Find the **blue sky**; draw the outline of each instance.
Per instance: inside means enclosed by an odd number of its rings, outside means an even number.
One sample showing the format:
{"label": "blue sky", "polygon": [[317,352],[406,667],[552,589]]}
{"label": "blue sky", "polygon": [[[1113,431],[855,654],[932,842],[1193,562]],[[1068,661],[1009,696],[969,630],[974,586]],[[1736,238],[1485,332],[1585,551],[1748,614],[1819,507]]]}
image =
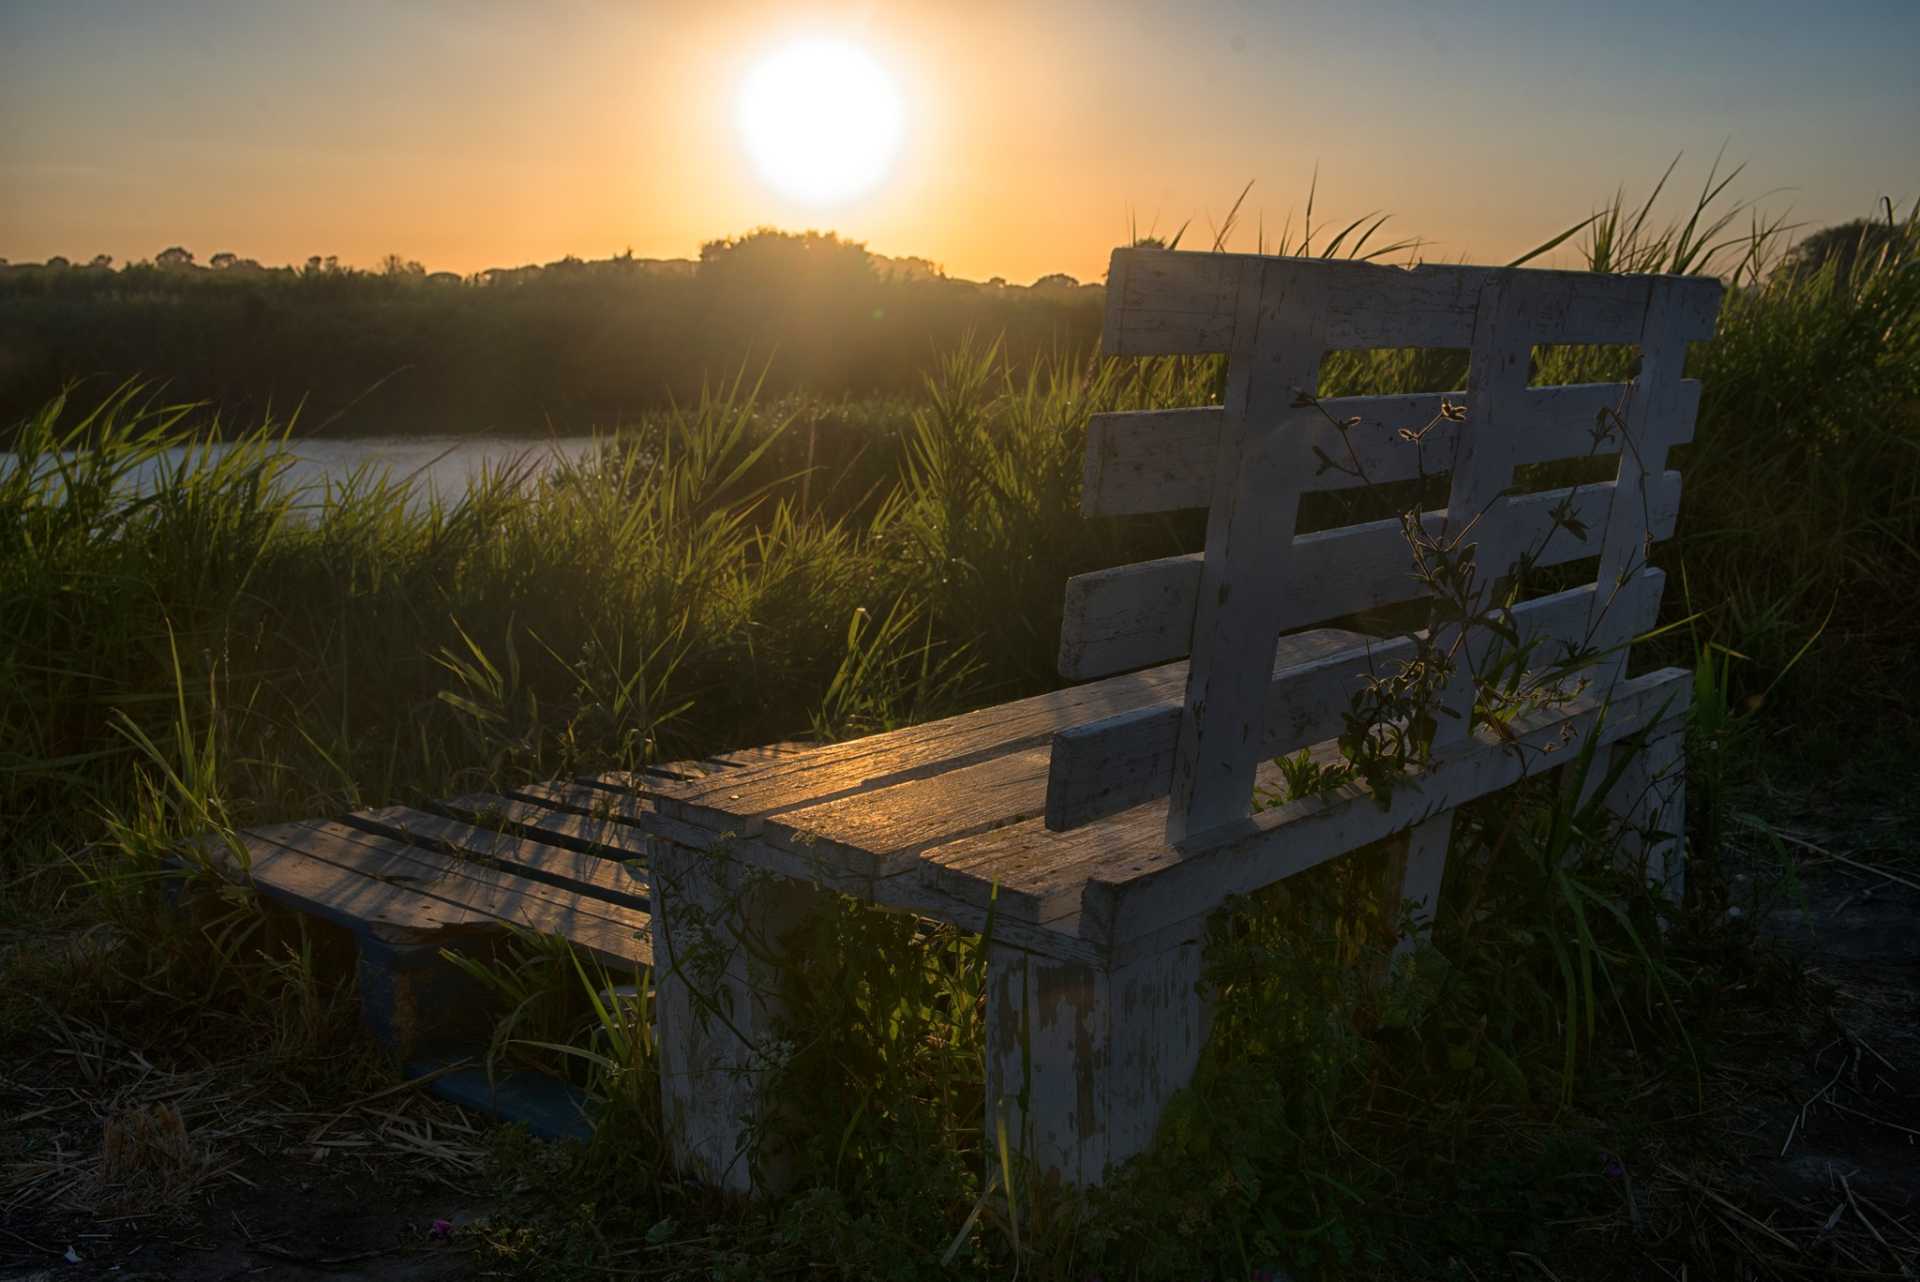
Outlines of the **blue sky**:
{"label": "blue sky", "polygon": [[[1319,221],[1389,209],[1400,233],[1429,240],[1428,256],[1496,261],[1527,248],[1588,213],[1619,186],[1644,192],[1677,153],[1686,154],[1676,184],[1696,189],[1717,151],[1748,168],[1733,191],[1815,226],[1867,214],[1881,195],[1911,202],[1920,184],[1920,0],[1805,3],[1320,3],[793,4],[724,0],[709,4],[467,3],[207,4],[10,0],[0,10],[0,257],[148,257],[170,243],[282,262],[325,252],[365,264],[390,251],[457,271],[583,254],[693,255],[701,241],[763,224],[833,227],[888,253],[930,256],[961,276],[1027,278],[1055,269],[1093,277],[1130,224],[1207,227],[1251,179],[1244,229],[1298,222],[1310,176],[1319,169]],[[874,190],[830,207],[801,206],[759,181],[732,126],[732,92],[754,60],[798,36],[824,33],[862,45],[896,78],[907,105],[907,140],[892,174]]]}

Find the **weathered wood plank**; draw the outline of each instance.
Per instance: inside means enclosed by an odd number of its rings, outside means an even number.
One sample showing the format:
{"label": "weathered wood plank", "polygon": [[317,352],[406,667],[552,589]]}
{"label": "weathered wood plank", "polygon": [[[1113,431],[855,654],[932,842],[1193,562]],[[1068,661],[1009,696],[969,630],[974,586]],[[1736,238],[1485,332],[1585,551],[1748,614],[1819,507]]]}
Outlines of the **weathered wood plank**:
{"label": "weathered wood plank", "polygon": [[[1168,793],[1183,703],[1173,699],[1056,733],[1050,749],[1045,817],[1049,828],[1062,831]],[[1329,705],[1337,688],[1342,702],[1381,654],[1379,646],[1393,644],[1340,629],[1318,629],[1281,638],[1276,651],[1267,703],[1266,736],[1260,753],[1270,755],[1331,737],[1339,727],[1338,715],[1322,715],[1319,703],[1304,707],[1301,700],[1316,696]]]}
{"label": "weathered wood plank", "polygon": [[[1169,701],[1058,732],[1052,740],[1045,815],[1048,828],[1060,832],[1167,794],[1182,705]],[[1267,694],[1262,755],[1276,756],[1338,736],[1353,699],[1369,676],[1389,674],[1414,654],[1415,642],[1410,636],[1377,640],[1327,629],[1309,635],[1353,638],[1345,643],[1331,641],[1321,654],[1277,665]],[[1590,650],[1596,639],[1588,635],[1597,586],[1588,585],[1517,604],[1510,619],[1524,649],[1535,657],[1535,666],[1559,665]],[[1607,608],[1631,637],[1652,628],[1658,609],[1665,573],[1650,567],[1619,588]],[[1482,636],[1469,653],[1474,670],[1484,670],[1491,639]]]}
{"label": "weathered wood plank", "polygon": [[474,909],[427,896],[402,881],[416,870],[412,862],[396,854],[336,841],[310,841],[306,823],[283,823],[238,833],[249,862],[243,873],[226,847],[207,842],[203,847],[208,859],[246,879],[273,898],[293,908],[350,931],[371,930],[385,937],[429,936],[494,927],[496,919]]}
{"label": "weathered wood plank", "polygon": [[1686,718],[1675,716],[1598,755],[1588,780],[1589,788],[1604,781],[1610,766],[1619,765],[1620,773],[1600,803],[1621,825],[1616,850],[1621,866],[1644,877],[1644,882],[1678,903],[1684,894],[1686,842],[1685,768]]}
{"label": "weathered wood plank", "polygon": [[1084,457],[1081,509],[1084,516],[1115,516],[1164,512],[1209,505],[1224,410],[1219,405],[1193,408],[1094,414],[1089,419]]}
{"label": "weathered wood plank", "polygon": [[[1440,415],[1442,401],[1464,406],[1467,393],[1461,392],[1334,398],[1320,402],[1325,414],[1301,419],[1271,443],[1306,491],[1338,490],[1403,481],[1447,470],[1459,424]],[[1089,421],[1081,511],[1087,516],[1144,514],[1208,506],[1223,408],[1212,406],[1188,409],[1096,414]],[[1625,410],[1630,384],[1602,383],[1527,388],[1521,397],[1524,428],[1514,435],[1514,463],[1520,465],[1619,453],[1621,437],[1610,415]],[[1672,444],[1690,442],[1701,390],[1697,380],[1681,381],[1671,413]],[[1400,436],[1401,429],[1426,430],[1416,445]],[[1334,424],[1359,419],[1343,430]]]}
{"label": "weathered wood plank", "polygon": [[[923,853],[919,881],[925,892],[945,895],[948,902],[986,903],[984,886],[992,885],[997,922],[1046,925],[1073,931],[1085,884],[1106,858],[1122,859],[1136,845],[1166,847],[1164,825],[1167,803],[1164,796],[1097,818],[1066,832],[1050,830],[1042,822],[1024,821],[978,837],[960,839]],[[1269,796],[1285,795],[1284,773],[1272,760],[1264,760],[1258,768],[1253,791]],[[1328,741],[1309,746],[1310,757],[1322,765],[1334,765],[1342,759],[1336,743]]]}
{"label": "weathered wood plank", "polygon": [[897,877],[878,879],[854,876],[837,861],[782,849],[758,838],[739,837],[673,819],[655,812],[645,819],[652,838],[692,850],[723,851],[744,865],[869,902],[883,908],[919,914],[1043,956],[1098,965],[1131,957],[1130,949],[1108,949],[1078,938],[1070,924],[1053,923],[1046,925],[1009,918],[965,897],[957,898],[923,879],[921,866]]}
{"label": "weathered wood plank", "polygon": [[[1308,280],[1327,290],[1325,329],[1329,346],[1343,348],[1404,347],[1465,347],[1470,343],[1480,284],[1498,268],[1432,265],[1408,269],[1356,262],[1128,248],[1116,250],[1111,258],[1103,348],[1108,355],[1199,354],[1231,352],[1237,347],[1235,299],[1246,275],[1263,273],[1272,291],[1254,323],[1262,322]],[[1529,295],[1532,344],[1629,344],[1637,342],[1652,277],[1528,270],[1514,273]],[[1684,332],[1689,341],[1711,338],[1719,295],[1719,282],[1699,277],[1677,277]]]}
{"label": "weathered wood plank", "polygon": [[1197,934],[1146,957],[1104,966],[1051,960],[1002,945],[989,947],[986,1005],[987,1139],[990,1151],[998,1144],[997,1125],[1004,1120],[1011,1142],[1039,1171],[1081,1186],[1101,1184],[1112,1168],[1149,1147],[1166,1101],[1189,1082],[1208,1033],[1209,1003],[1200,991],[1202,951]]}
{"label": "weathered wood plank", "polygon": [[[1244,812],[1258,758],[1256,729],[1249,735],[1245,719],[1259,715],[1271,675],[1274,644],[1286,627],[1279,621],[1278,596],[1293,572],[1299,489],[1297,479],[1274,465],[1269,443],[1302,411],[1303,398],[1317,388],[1330,317],[1342,296],[1323,272],[1293,272],[1275,259],[1241,274],[1206,537],[1191,619],[1191,659],[1171,783],[1167,835],[1172,842]],[[1062,655],[1070,648],[1070,631],[1063,625]]]}
{"label": "weathered wood plank", "polygon": [[662,841],[654,851],[660,903],[652,922],[656,1017],[664,1128],[673,1151],[705,1180],[734,1192],[782,1193],[793,1171],[789,1155],[753,1141],[777,1110],[804,1104],[771,1096],[765,1087],[779,1038],[789,1035],[780,952],[783,938],[816,909],[816,895],[804,882],[744,876],[747,869],[732,859]]}
{"label": "weathered wood plank", "polygon": [[[503,870],[379,836],[335,822],[312,822],[280,826],[266,839],[301,858],[337,869],[336,875],[366,880],[369,868],[380,867],[380,876],[459,913],[452,921],[461,929],[486,924],[510,924],[541,933],[561,935],[608,963],[628,969],[650,963],[647,914],[579,896]],[[371,901],[376,897],[357,888],[346,893]]]}
{"label": "weathered wood plank", "polygon": [[[309,835],[300,839],[303,852],[316,837],[325,843],[340,837],[382,854],[393,854],[415,864],[408,883],[427,896],[493,915],[499,921],[543,934],[560,935],[604,961],[628,969],[650,964],[647,912],[553,886],[511,870],[396,841],[339,823],[317,821],[306,825]],[[323,848],[331,854],[339,849],[329,844]]]}
{"label": "weathered wood plank", "polygon": [[[630,828],[613,823],[612,816],[618,795],[598,789],[581,793],[582,803],[578,809],[553,805],[546,785],[522,785],[503,794],[473,793],[433,803],[436,809],[482,828],[518,834],[587,854],[617,861],[637,858],[643,851]],[[564,785],[551,788],[553,794],[575,787],[585,789],[587,785]]]}
{"label": "weathered wood plank", "polygon": [[[1593,728],[1600,700],[1590,696],[1567,705],[1564,718],[1545,713],[1519,724],[1519,746],[1505,744],[1485,731],[1435,763],[1435,785],[1404,785],[1386,813],[1359,787],[1265,811],[1221,833],[1205,834],[1182,849],[1164,840],[1165,802],[1152,802],[1065,832],[1048,831],[1040,821],[1028,821],[926,851],[921,881],[956,903],[971,903],[983,910],[991,900],[999,921],[1066,925],[1083,911],[1082,891],[1095,878],[1115,884],[1189,860],[1229,870],[1238,889],[1221,891],[1221,896],[1255,889],[1305,867],[1409,828],[1442,800],[1453,806],[1522,777],[1507,767],[1476,765],[1482,756],[1518,755],[1528,775],[1570,759],[1580,737]],[[1691,691],[1686,672],[1666,669],[1621,683],[1599,731],[1608,744],[1658,718],[1683,713]],[[1304,848],[1335,844],[1357,833],[1351,844],[1295,867],[1294,833],[1281,831],[1297,822]],[[1206,911],[1187,899],[1167,900],[1168,922]],[[1279,770],[1263,765],[1256,785],[1277,790],[1283,781]],[[1080,924],[1084,937],[1105,946],[1124,942],[1125,935],[1096,935]],[[1574,727],[1566,748],[1546,748],[1559,742],[1563,720]],[[1333,760],[1338,752],[1330,743],[1313,749],[1320,759]],[[1284,866],[1268,877],[1261,862],[1270,858]]]}
{"label": "weathered wood plank", "polygon": [[645,912],[648,906],[646,882],[628,862],[638,857],[637,843],[629,832],[620,834],[622,847],[589,854],[580,849],[404,807],[394,806],[351,813],[341,821],[349,826],[402,841],[433,846],[466,859],[486,862],[557,887]]}
{"label": "weathered wood plank", "polygon": [[758,834],[765,816],[797,806],[819,804],[886,784],[944,771],[1044,742],[1060,728],[1157,701],[1185,681],[1185,669],[1146,671],[1054,692],[897,731],[813,749],[767,766],[743,768],[722,777],[682,784],[644,784],[661,813],[745,835]]}
{"label": "weathered wood plank", "polygon": [[[1500,496],[1511,486],[1530,358],[1534,300],[1512,272],[1491,275],[1481,290],[1469,360],[1469,409],[1456,431],[1450,471],[1449,518],[1434,555],[1444,563],[1450,543],[1463,546],[1471,529],[1475,554],[1460,606],[1464,620],[1436,626],[1432,638],[1437,655],[1459,655],[1489,642],[1489,627],[1474,621],[1489,607],[1497,582],[1511,573],[1529,538],[1514,517],[1512,502]],[[1429,919],[1440,894],[1453,823],[1453,806],[1445,805],[1429,813],[1407,833],[1401,900],[1413,900]],[[1436,700],[1437,721],[1430,749],[1437,755],[1449,753],[1468,738],[1479,691],[1481,664],[1458,662]]]}
{"label": "weathered wood plank", "polygon": [[[1101,570],[1068,579],[1059,670],[1068,678],[1088,678],[1175,660],[1187,654],[1201,590],[1203,556],[1190,554]],[[1411,574],[1411,553],[1399,520],[1384,520],[1299,536],[1293,542],[1293,564],[1278,603],[1279,627],[1290,630],[1425,596],[1425,590]],[[1520,548],[1538,553],[1533,564],[1546,568],[1599,554],[1598,540],[1580,538],[1557,521],[1556,511],[1566,502],[1568,515],[1592,528],[1600,527],[1612,509],[1614,481],[1519,495],[1506,501],[1501,522]],[[1649,528],[1656,542],[1671,537],[1677,519],[1681,489],[1680,473],[1667,472],[1644,487]],[[1428,533],[1438,535],[1448,516],[1445,509],[1423,515]]]}
{"label": "weathered wood plank", "polygon": [[1350,852],[1563,762],[1587,735],[1598,734],[1603,744],[1684,710],[1691,693],[1691,673],[1667,669],[1616,686],[1603,718],[1601,700],[1587,698],[1562,714],[1541,714],[1517,719],[1514,739],[1506,742],[1484,731],[1435,755],[1431,765],[1399,786],[1384,809],[1368,791],[1355,786],[1260,813],[1207,834],[1187,850],[1142,848],[1138,857],[1104,860],[1083,891],[1079,931],[1102,944],[1126,939],[1203,910],[1230,895],[1248,893],[1341,854]]}
{"label": "weathered wood plank", "polygon": [[869,868],[875,877],[893,876],[912,868],[919,852],[963,834],[984,832],[1039,814],[1044,808],[1049,748],[1043,743],[928,777],[877,786],[821,804],[789,810],[766,820],[763,837],[788,850],[815,852]]}
{"label": "weathered wood plank", "polygon": [[[1600,523],[1598,582],[1617,582],[1647,561],[1649,527],[1657,523],[1658,493],[1669,448],[1691,435],[1693,408],[1681,378],[1689,329],[1688,297],[1673,278],[1660,278],[1653,291],[1641,339],[1642,367],[1625,412],[1625,433],[1630,445],[1621,452],[1609,510]],[[1596,620],[1596,627],[1612,636],[1619,635],[1617,622]],[[1624,656],[1612,666],[1609,679],[1624,671]]]}

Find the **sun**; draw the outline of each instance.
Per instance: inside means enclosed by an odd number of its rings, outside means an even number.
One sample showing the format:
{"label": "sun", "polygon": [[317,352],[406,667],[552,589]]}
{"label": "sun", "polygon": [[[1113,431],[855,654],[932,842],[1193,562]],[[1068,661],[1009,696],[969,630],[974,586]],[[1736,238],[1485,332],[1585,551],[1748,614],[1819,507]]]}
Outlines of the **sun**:
{"label": "sun", "polygon": [[808,204],[830,205],[867,193],[888,175],[906,133],[903,101],[891,77],[870,54],[855,44],[832,38],[811,38],[786,45],[756,64],[742,81],[736,105],[736,122],[746,149],[765,182],[784,195]]}

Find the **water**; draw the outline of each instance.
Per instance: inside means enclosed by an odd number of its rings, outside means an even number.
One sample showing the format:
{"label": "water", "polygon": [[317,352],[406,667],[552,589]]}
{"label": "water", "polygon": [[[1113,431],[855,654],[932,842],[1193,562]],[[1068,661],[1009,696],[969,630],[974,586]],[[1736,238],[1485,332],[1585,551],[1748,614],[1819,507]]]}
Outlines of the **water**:
{"label": "water", "polygon": [[[552,466],[558,459],[578,459],[591,450],[594,437],[536,438],[443,436],[387,436],[338,439],[298,438],[285,443],[282,450],[291,460],[278,477],[281,485],[317,505],[326,483],[343,481],[365,464],[396,482],[412,478],[416,503],[424,504],[430,495],[451,501],[460,497],[483,470],[501,468],[521,460],[534,472]],[[185,450],[175,449],[129,475],[129,488],[134,494],[147,491],[161,466],[177,466]],[[0,472],[9,469],[15,460],[11,454],[0,453]],[[214,451],[219,454],[229,447],[215,444]]]}

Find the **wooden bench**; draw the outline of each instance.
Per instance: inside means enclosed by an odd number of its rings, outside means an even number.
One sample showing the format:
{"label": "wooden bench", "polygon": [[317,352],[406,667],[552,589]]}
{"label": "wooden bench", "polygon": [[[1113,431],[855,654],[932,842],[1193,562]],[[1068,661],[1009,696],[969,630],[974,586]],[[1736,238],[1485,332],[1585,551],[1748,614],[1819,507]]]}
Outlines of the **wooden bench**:
{"label": "wooden bench", "polygon": [[[1089,427],[1083,507],[1090,516],[1208,508],[1205,552],[1105,570],[1068,582],[1060,671],[1086,684],[949,719],[687,781],[615,776],[525,793],[527,799],[646,831],[664,1116],[681,1159],[728,1188],[779,1187],[780,1155],[749,1152],[757,1122],[782,1105],[759,1089],[781,1032],[779,941],[828,894],[848,895],[988,934],[988,1130],[1003,1117],[1028,1159],[1074,1183],[1094,1183],[1150,1142],[1166,1099],[1188,1081],[1209,1028],[1198,940],[1222,902],[1385,838],[1403,841],[1403,896],[1430,922],[1457,806],[1571,759],[1580,743],[1633,741],[1631,761],[1606,801],[1638,835],[1650,878],[1678,885],[1685,671],[1627,674],[1626,644],[1654,624],[1663,582],[1647,551],[1673,530],[1680,490],[1666,453],[1690,438],[1699,387],[1681,377],[1687,342],[1711,337],[1721,288],[1714,280],[1459,267],[1392,268],[1321,260],[1123,249],[1111,259],[1104,344],[1110,355],[1225,354],[1225,403],[1205,408],[1099,415]],[[1275,757],[1306,748],[1327,761],[1369,676],[1433,653],[1465,656],[1438,689],[1430,758],[1380,798],[1355,784],[1254,812],[1255,788],[1281,789]],[[1323,626],[1425,596],[1408,535],[1394,519],[1297,534],[1302,495],[1403,481],[1448,472],[1448,506],[1422,517],[1430,551],[1473,547],[1475,572],[1461,607],[1420,634],[1378,637]],[[1324,356],[1337,348],[1466,348],[1467,386],[1449,393],[1315,400]],[[1584,664],[1582,683],[1494,727],[1472,720],[1477,681],[1516,647],[1538,665]],[[1641,366],[1628,384],[1529,386],[1532,350],[1550,344],[1635,345]],[[1617,454],[1612,480],[1541,493],[1510,493],[1520,465]],[[1519,563],[1588,567],[1585,584],[1496,608],[1490,592]]]}
{"label": "wooden bench", "polygon": [[[353,941],[362,1022],[410,1073],[431,1075],[434,1090],[457,1101],[519,1121],[548,1136],[584,1137],[589,1131],[577,1094],[523,1074],[502,1079],[480,1069],[449,1071],[450,1064],[481,1060],[491,1029],[489,997],[467,972],[445,959],[444,951],[482,953],[512,930],[559,936],[618,976],[643,975],[653,962],[649,890],[642,861],[644,836],[630,824],[550,806],[522,789],[476,793],[436,803],[429,809],[394,806],[353,812],[338,819],[275,824],[236,833],[237,849],[203,840],[200,851],[270,901],[337,928]],[[782,744],[652,768],[647,777],[665,782],[688,782],[781,759],[797,747]]]}

